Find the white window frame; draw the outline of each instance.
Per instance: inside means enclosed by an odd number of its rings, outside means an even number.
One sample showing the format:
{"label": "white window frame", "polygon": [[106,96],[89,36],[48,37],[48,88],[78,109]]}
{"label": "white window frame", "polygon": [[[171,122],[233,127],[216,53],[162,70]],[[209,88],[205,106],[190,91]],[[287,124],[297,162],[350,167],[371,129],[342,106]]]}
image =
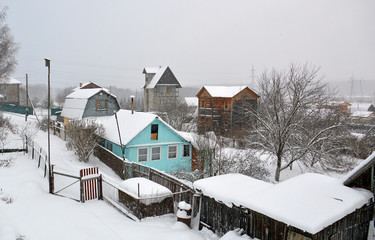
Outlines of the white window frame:
{"label": "white window frame", "polygon": [[[186,158],[191,156],[191,149],[190,144],[183,144],[182,153],[182,157]],[[188,156],[184,156],[185,145],[186,146],[190,147],[189,148],[189,152]]]}
{"label": "white window frame", "polygon": [[[149,152],[148,147],[141,147],[137,149],[137,161],[140,162],[147,162],[149,158]],[[139,161],[140,153],[139,155],[139,151],[142,149],[146,149],[147,151],[147,155],[146,153],[147,156],[145,161]]]}
{"label": "white window frame", "polygon": [[[170,145],[168,146],[167,159],[174,159],[178,158],[178,145]],[[175,152],[176,156],[171,158],[170,156],[169,158],[170,148],[172,147],[176,147],[176,151]]]}
{"label": "white window frame", "polygon": [[[156,161],[161,160],[161,156],[162,152],[161,151],[161,147],[159,146],[157,147],[151,147],[151,161]],[[157,159],[153,159],[153,154],[154,156],[153,152],[153,149],[157,149],[155,148],[159,148],[159,158]]]}

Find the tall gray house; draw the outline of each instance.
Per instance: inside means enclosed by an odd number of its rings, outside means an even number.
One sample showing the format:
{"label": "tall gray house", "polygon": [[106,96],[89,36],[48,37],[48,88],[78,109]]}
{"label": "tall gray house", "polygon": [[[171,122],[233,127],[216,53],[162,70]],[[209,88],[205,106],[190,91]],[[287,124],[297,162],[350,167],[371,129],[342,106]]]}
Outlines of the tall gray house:
{"label": "tall gray house", "polygon": [[145,75],[144,96],[144,112],[155,112],[160,111],[163,105],[174,100],[175,102],[179,95],[179,88],[182,88],[180,84],[175,76],[168,66],[164,67],[160,67],[144,68],[143,73]]}
{"label": "tall gray house", "polygon": [[5,77],[0,79],[0,104],[10,104],[19,105],[20,103],[20,97],[19,90],[21,82],[13,78],[9,77]]}

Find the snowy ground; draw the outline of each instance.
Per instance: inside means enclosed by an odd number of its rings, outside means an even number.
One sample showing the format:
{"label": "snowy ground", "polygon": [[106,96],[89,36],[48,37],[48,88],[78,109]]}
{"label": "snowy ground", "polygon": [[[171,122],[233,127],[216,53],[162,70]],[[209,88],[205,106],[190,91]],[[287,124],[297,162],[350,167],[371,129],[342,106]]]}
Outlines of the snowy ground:
{"label": "snowy ground", "polygon": [[[85,203],[81,203],[70,199],[48,194],[48,179],[43,177],[43,170],[37,168],[37,163],[24,153],[7,153],[0,156],[0,160],[9,160],[10,164],[0,168],[0,240],[17,239],[34,240],[55,239],[138,239],[161,239],[165,240],[172,239],[192,239],[219,240],[218,236],[207,230],[198,231],[189,229],[186,225],[176,222],[176,218],[173,214],[152,218],[148,218],[139,222],[132,221],[104,201],[93,200]],[[90,166],[99,166],[100,172],[115,180],[120,180],[112,171],[97,159],[93,157],[88,164],[78,162],[72,151],[67,151],[63,140],[51,135],[51,163],[56,165],[56,169],[66,172],[78,174],[80,168]],[[6,147],[22,147],[22,141],[17,135],[9,134]],[[4,113],[4,117],[11,117],[12,123],[21,127],[25,126],[24,116]],[[39,131],[34,140],[45,149],[47,149],[47,134]],[[234,231],[224,235],[223,239],[251,239],[243,236]],[[64,194],[71,194],[75,191],[73,187]]]}

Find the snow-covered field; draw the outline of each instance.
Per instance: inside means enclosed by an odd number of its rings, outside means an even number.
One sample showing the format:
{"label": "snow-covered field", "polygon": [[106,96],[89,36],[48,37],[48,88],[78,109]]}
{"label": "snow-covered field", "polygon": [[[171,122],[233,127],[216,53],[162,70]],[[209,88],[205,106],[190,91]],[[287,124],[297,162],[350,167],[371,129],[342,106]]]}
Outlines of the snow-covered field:
{"label": "snow-covered field", "polygon": [[[58,239],[138,239],[160,239],[164,240],[173,239],[197,239],[216,240],[220,238],[206,229],[200,231],[190,229],[185,225],[176,221],[176,216],[172,214],[160,217],[148,218],[139,222],[134,222],[104,201],[93,200],[83,203],[54,195],[48,193],[48,179],[43,177],[43,170],[37,167],[37,162],[28,155],[23,153],[7,153],[0,156],[0,160],[9,160],[10,164],[0,168],[0,240],[19,239],[31,240]],[[63,140],[51,135],[51,163],[56,165],[57,169],[67,172],[78,174],[78,170],[83,167],[94,166],[99,166],[100,172],[115,180],[120,180],[113,172],[93,156],[88,164],[79,162],[72,151],[67,151]],[[21,127],[25,126],[24,116],[20,115],[4,113],[4,117],[10,117],[12,123]],[[47,134],[39,130],[34,140],[43,148],[47,150]],[[10,133],[5,146],[22,146],[22,142],[19,136]],[[225,235],[222,239],[251,239],[246,236],[241,236],[235,230]],[[73,187],[70,192],[75,192]]]}

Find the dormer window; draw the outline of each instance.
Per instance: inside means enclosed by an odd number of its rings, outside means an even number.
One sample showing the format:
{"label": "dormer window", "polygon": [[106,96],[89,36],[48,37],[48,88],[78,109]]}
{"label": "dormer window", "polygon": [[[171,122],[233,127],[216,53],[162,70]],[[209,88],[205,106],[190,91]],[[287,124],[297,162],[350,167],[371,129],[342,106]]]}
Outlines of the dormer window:
{"label": "dormer window", "polygon": [[158,140],[158,124],[152,124],[151,127],[151,140]]}

